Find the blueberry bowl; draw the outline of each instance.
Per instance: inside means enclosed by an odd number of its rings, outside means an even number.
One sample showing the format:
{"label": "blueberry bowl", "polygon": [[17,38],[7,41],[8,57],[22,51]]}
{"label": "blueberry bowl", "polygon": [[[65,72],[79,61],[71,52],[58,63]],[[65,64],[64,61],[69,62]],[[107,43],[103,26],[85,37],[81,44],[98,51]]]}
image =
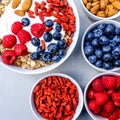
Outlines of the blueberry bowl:
{"label": "blueberry bowl", "polygon": [[[94,1],[90,0],[89,2],[86,0],[80,0],[82,6],[85,12],[88,16],[89,17],[94,20],[104,20],[102,19],[107,20],[114,19],[120,16],[120,12],[119,9],[115,10],[117,9],[113,7],[111,2],[105,1],[101,1],[104,2],[101,6],[100,3],[100,1]],[[107,8],[106,5],[105,4],[107,4]],[[104,7],[102,7],[103,4]],[[109,3],[106,3],[107,2]]]}
{"label": "blueberry bowl", "polygon": [[93,68],[99,71],[116,71],[120,69],[120,34],[120,23],[113,20],[100,20],[102,21],[98,21],[89,26],[85,32],[82,39],[81,50],[82,48],[82,54],[87,63]]}

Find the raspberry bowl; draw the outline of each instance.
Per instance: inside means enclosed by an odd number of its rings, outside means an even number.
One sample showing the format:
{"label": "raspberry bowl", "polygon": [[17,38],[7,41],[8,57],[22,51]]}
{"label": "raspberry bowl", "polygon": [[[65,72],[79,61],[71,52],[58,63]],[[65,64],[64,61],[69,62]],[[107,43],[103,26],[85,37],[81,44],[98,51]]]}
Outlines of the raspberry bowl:
{"label": "raspberry bowl", "polygon": [[89,26],[85,32],[84,33],[82,40],[81,48],[82,50],[82,54],[87,63],[93,68],[99,71],[116,71],[120,69],[120,60],[119,62],[120,54],[120,49],[119,45],[120,39],[119,40],[120,36],[120,23],[113,20],[102,20],[98,21]]}
{"label": "raspberry bowl", "polygon": [[[30,107],[34,115],[38,120],[53,119],[63,119],[61,120],[71,119],[73,120],[78,119],[77,118],[81,112],[83,107],[83,96],[82,91],[78,83],[71,77],[65,74],[59,73],[54,73],[45,76],[39,79],[34,85],[31,91],[30,96]],[[41,91],[42,89],[44,94],[41,94]]]}
{"label": "raspberry bowl", "polygon": [[115,72],[108,72],[104,73],[101,73],[92,78],[87,84],[84,90],[84,104],[86,109],[88,113],[92,118],[92,119],[97,120],[116,120],[120,119],[120,90],[120,74]]}
{"label": "raspberry bowl", "polygon": [[[119,17],[120,16],[120,12],[118,8],[115,8],[116,5],[115,4],[117,3],[113,3],[113,7],[111,2],[114,2],[112,1],[110,2],[102,0],[100,1],[92,1],[92,0],[88,2],[87,0],[80,0],[81,4],[83,8],[83,9],[87,15],[89,17],[94,20],[104,20],[102,19],[107,20],[114,19]],[[117,4],[119,4],[120,2],[117,1],[117,0],[115,0],[115,1],[119,2]]]}
{"label": "raspberry bowl", "polygon": [[[5,13],[2,15],[0,23],[1,28],[0,31],[0,55],[1,53],[0,60],[0,64],[1,64],[9,69],[20,73],[27,74],[37,74],[46,72],[52,70],[60,65],[70,56],[76,45],[78,39],[80,28],[80,23],[78,14],[77,9],[73,1],[74,0],[68,1],[60,1],[52,3],[54,1],[43,1],[45,0],[38,1],[40,0],[35,1],[33,0],[32,4],[28,4],[27,11],[24,4],[24,2],[17,6],[14,6],[13,0],[6,9]],[[9,21],[7,18],[9,14]],[[6,28],[3,31],[2,28]],[[61,7],[63,9],[58,9]],[[59,8],[58,4],[60,4]],[[16,7],[18,8],[13,8]],[[20,9],[22,10],[17,10]]]}

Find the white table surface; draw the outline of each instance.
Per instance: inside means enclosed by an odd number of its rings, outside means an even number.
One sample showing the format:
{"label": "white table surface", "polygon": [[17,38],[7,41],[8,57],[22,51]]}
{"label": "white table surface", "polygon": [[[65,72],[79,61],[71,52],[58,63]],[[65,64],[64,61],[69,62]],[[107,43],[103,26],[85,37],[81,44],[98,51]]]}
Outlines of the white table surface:
{"label": "white table surface", "polygon": [[[94,22],[94,21],[87,17],[83,10],[79,0],[74,0],[78,10],[81,24],[79,40],[78,39],[77,45],[74,50],[70,57],[60,66],[57,68],[49,72],[43,74],[31,75],[23,75],[9,70],[1,65],[0,66],[0,120],[36,120],[30,109],[29,102],[29,97],[31,89],[34,83],[41,77],[47,74],[56,72],[63,73],[64,73],[71,76],[72,77],[77,81],[82,88],[83,92],[84,90],[84,88],[88,81],[94,76],[99,73],[99,72],[90,67],[86,62],[81,54],[81,42],[82,36],[85,30],[90,24]],[[82,111],[82,112],[78,118],[77,120],[92,120],[91,118],[86,111],[84,107]],[[118,21],[119,21],[119,19],[115,19]],[[120,72],[120,71],[116,71],[119,72]]]}

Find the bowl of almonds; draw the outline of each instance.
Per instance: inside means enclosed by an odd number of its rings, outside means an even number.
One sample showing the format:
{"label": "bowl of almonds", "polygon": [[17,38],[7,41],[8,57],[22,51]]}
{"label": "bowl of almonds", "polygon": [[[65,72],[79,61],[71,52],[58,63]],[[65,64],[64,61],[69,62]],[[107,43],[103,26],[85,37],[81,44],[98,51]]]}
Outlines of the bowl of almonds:
{"label": "bowl of almonds", "polygon": [[108,19],[113,19],[117,18],[120,14],[119,9],[120,11],[120,1],[116,0],[81,0],[81,5],[82,3],[83,8],[88,16],[93,19],[95,20]]}
{"label": "bowl of almonds", "polygon": [[46,120],[44,119],[50,120],[54,119],[67,120],[76,120],[80,113],[81,113],[83,106],[83,98],[82,91],[79,85],[74,79],[67,75],[60,73],[52,73],[54,74],[50,74],[43,77],[38,80],[33,87],[30,94],[30,106],[33,113],[35,117],[39,120]]}

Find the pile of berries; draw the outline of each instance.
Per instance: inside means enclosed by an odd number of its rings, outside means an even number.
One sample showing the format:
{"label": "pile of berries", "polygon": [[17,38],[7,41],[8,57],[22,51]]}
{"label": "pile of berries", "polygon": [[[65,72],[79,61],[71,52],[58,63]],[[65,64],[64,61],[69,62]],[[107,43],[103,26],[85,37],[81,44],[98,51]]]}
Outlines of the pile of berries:
{"label": "pile of berries", "polygon": [[[45,24],[35,23],[30,26],[30,32],[29,32],[26,30],[24,30],[24,27],[26,27],[30,25],[30,20],[27,18],[22,18],[21,22],[19,21],[14,22],[11,27],[11,32],[14,34],[5,35],[2,42],[4,47],[10,50],[5,50],[2,55],[3,62],[7,64],[13,64],[17,57],[18,56],[23,56],[28,54],[28,48],[26,47],[26,43],[30,41],[33,46],[36,47],[36,51],[30,53],[30,58],[33,60],[37,60],[41,58],[44,62],[48,62],[52,61],[55,62],[59,62],[66,54],[65,47],[66,49],[66,43],[63,39],[62,41],[62,36],[61,32],[62,28],[61,24],[55,23],[50,19],[47,20],[43,23]],[[53,40],[54,42],[51,41]],[[51,31],[52,30],[54,31]]]}
{"label": "pile of berries", "polygon": [[[35,30],[35,33],[31,32],[33,33],[35,37],[33,37],[31,41],[32,45],[36,47],[36,51],[30,54],[32,55],[30,56],[32,60],[39,60],[37,59],[42,58],[43,61],[48,62],[52,61],[55,62],[59,62],[66,54],[65,47],[66,49],[66,42],[60,38],[62,38],[61,29],[62,31],[62,26],[60,24],[56,23],[54,23],[51,19],[47,19],[44,23],[45,24],[45,28],[46,28],[44,33],[43,36],[44,41],[40,40],[39,37],[41,37],[34,34],[36,33],[40,33],[38,32],[36,32],[37,28],[38,30],[38,25],[36,24],[32,25],[31,30],[32,32],[33,30],[34,28]],[[47,44],[47,45],[45,44],[46,42]],[[51,31],[52,30],[54,31]]]}
{"label": "pile of berries", "polygon": [[112,69],[116,67],[120,67],[120,27],[116,27],[115,25],[111,23],[107,24],[102,23],[100,24],[99,24],[90,31],[87,34],[85,38],[84,47],[84,52],[89,62],[99,68],[102,68],[108,70]]}
{"label": "pile of berries", "polygon": [[87,96],[88,107],[91,111],[93,113],[109,119],[110,120],[118,120],[120,117],[120,76],[108,75],[104,75],[102,76],[97,78],[93,80],[89,87],[87,91],[87,95],[86,98]]}
{"label": "pile of berries", "polygon": [[[31,21],[27,18],[22,18],[20,23],[20,21],[18,21],[14,22],[11,27],[11,30],[12,34],[5,35],[3,38],[2,43],[5,49],[6,47],[7,51],[6,49],[2,54],[2,59],[4,63],[9,64],[13,64],[17,57],[19,56],[23,56],[28,54],[28,51],[26,45],[24,44],[32,39],[30,38],[32,38],[30,33],[22,28],[28,26],[29,26],[30,22]],[[19,41],[19,43],[17,43],[17,38]]]}

